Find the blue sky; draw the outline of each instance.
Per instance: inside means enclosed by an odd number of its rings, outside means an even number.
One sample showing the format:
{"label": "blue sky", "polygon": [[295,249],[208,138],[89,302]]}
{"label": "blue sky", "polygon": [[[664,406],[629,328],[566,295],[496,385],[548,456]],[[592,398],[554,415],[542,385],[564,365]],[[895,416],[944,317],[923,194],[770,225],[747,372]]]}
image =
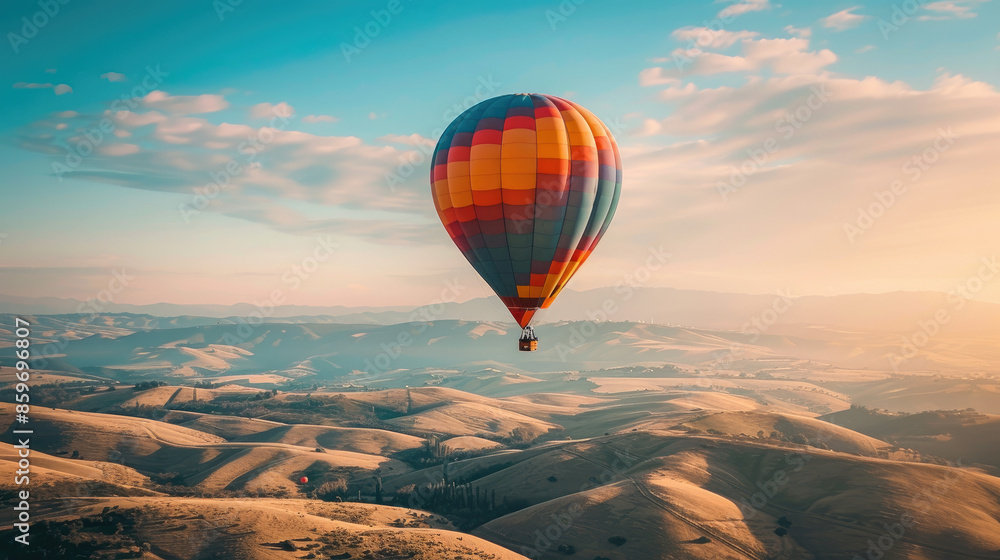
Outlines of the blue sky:
{"label": "blue sky", "polygon": [[[424,153],[460,106],[502,93],[529,91],[565,96],[585,105],[613,128],[626,159],[622,207],[602,247],[570,288],[615,285],[637,269],[650,247],[667,247],[675,260],[650,278],[649,285],[759,293],[787,289],[798,295],[905,290],[948,290],[978,273],[978,263],[996,253],[997,215],[995,146],[1000,129],[996,84],[1000,83],[1000,1],[898,2],[561,2],[375,2],[274,4],[246,0],[228,9],[223,2],[53,2],[59,12],[45,17],[38,2],[8,2],[2,9],[5,92],[0,130],[4,222],[0,227],[0,292],[24,296],[95,297],[116,269],[127,268],[137,279],[116,298],[120,302],[232,303],[262,298],[315,249],[329,235],[340,247],[288,296],[290,304],[423,304],[436,298],[449,278],[471,286],[457,300],[481,296],[484,290],[432,214]],[[61,174],[56,167],[103,118],[113,129],[80,164]],[[776,131],[781,115],[807,104],[814,89],[833,92],[788,139]],[[959,137],[913,180],[903,167],[908,159],[932,148],[942,126]],[[782,145],[742,180],[732,174],[771,137]],[[241,169],[215,197],[195,198],[231,159]],[[908,187],[867,224],[863,216],[897,177]],[[238,144],[263,132],[268,138],[250,161]],[[975,295],[1000,303],[1000,277]],[[45,22],[32,37],[22,18]],[[112,101],[135,96],[127,112]],[[376,34],[356,41],[365,26]],[[150,81],[148,67],[166,75]],[[390,21],[375,15],[393,7]],[[180,208],[205,203],[193,214]],[[390,186],[386,174],[403,178]]]}

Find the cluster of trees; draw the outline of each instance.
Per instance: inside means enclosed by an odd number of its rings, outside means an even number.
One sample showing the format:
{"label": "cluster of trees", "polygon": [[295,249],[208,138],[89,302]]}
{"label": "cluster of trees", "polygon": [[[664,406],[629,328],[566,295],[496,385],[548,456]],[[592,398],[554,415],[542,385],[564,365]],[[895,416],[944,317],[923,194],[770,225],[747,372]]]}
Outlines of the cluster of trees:
{"label": "cluster of trees", "polygon": [[170,411],[160,405],[137,404],[129,405],[117,404],[107,409],[106,413],[159,420],[165,417]]}
{"label": "cluster of trees", "polygon": [[142,391],[159,387],[168,385],[168,383],[164,381],[157,381],[147,381],[136,383],[133,387],[133,391]]}
{"label": "cluster of trees", "polygon": [[212,389],[218,388],[222,384],[213,383],[209,381],[198,381],[193,384],[193,388]]}
{"label": "cluster of trees", "polygon": [[171,404],[172,410],[268,419],[275,421],[293,424],[315,424],[330,425],[336,422],[340,425],[352,425],[363,422],[374,417],[370,407],[361,406],[339,395],[330,396],[280,399],[271,398],[278,393],[273,390],[250,394],[240,393],[220,395],[210,400],[189,401]]}
{"label": "cluster of trees", "polygon": [[138,541],[136,527],[142,520],[143,513],[136,508],[120,509],[117,506],[113,508],[105,507],[101,514],[60,521],[43,521],[33,524],[31,539],[32,557],[41,559],[86,558],[98,560],[108,560],[122,558],[141,558],[152,549],[149,543]]}
{"label": "cluster of trees", "polygon": [[[95,393],[100,386],[93,382],[78,381],[74,382],[33,385],[31,389],[31,404],[55,407],[84,395]],[[17,393],[13,384],[0,390],[0,402],[14,402]]]}
{"label": "cluster of trees", "polygon": [[398,488],[392,498],[392,504],[402,507],[413,507],[416,502],[419,508],[446,516],[453,521],[460,530],[469,530],[489,521],[529,506],[526,500],[501,496],[499,503],[495,488],[487,489],[468,483],[448,482],[442,481],[434,484],[425,484],[418,487],[412,484]]}
{"label": "cluster of trees", "polygon": [[326,501],[341,501],[348,496],[349,489],[347,480],[342,478],[337,478],[323,483],[311,492],[311,497]]}

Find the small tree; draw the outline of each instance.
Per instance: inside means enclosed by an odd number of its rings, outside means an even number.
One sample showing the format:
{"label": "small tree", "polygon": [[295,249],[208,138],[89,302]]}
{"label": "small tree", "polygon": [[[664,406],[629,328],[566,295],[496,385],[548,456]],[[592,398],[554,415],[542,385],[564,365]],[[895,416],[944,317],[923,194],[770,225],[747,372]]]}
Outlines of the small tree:
{"label": "small tree", "polygon": [[510,434],[511,440],[517,443],[526,443],[531,441],[532,439],[530,431],[526,428],[522,426],[518,426],[513,429]]}
{"label": "small tree", "polygon": [[348,489],[347,480],[340,478],[325,482],[317,488],[314,492],[316,498],[326,501],[336,501],[346,495]]}

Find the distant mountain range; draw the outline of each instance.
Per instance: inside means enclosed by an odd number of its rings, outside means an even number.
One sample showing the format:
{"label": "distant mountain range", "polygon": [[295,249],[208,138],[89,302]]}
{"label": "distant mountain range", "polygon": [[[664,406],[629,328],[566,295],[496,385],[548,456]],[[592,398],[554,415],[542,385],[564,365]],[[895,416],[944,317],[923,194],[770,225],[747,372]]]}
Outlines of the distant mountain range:
{"label": "distant mountain range", "polygon": [[[754,295],[665,288],[636,288],[620,287],[564,292],[553,306],[537,314],[537,322],[584,321],[624,321],[742,331],[749,333],[781,332],[783,326],[807,327],[818,326],[868,332],[911,334],[921,329],[932,335],[939,331],[951,334],[992,335],[1000,332],[1000,305],[966,299],[958,295],[933,292],[900,292],[827,296]],[[414,321],[455,320],[511,322],[511,318],[497,298],[491,297],[424,307],[279,306],[264,318],[269,322],[362,324],[388,325]],[[142,320],[153,323],[144,328],[153,328],[207,325],[219,322],[242,322],[260,311],[252,304],[220,305],[189,305],[165,303],[140,305],[110,303],[100,308],[101,313],[129,313],[154,317]],[[20,297],[0,295],[0,312],[15,314],[95,314],[93,304],[73,299]],[[159,325],[164,321],[154,318],[169,318],[172,325]]]}

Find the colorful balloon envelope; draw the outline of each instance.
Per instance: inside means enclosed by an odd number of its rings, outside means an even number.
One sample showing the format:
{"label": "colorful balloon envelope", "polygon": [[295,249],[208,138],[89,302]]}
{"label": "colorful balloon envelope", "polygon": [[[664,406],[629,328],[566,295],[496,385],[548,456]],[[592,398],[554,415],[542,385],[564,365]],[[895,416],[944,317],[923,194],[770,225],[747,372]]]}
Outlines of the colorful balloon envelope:
{"label": "colorful balloon envelope", "polygon": [[[535,340],[529,324],[538,309],[548,307],[592,252],[608,228],[617,206],[622,182],[621,157],[610,129],[588,110],[571,101],[554,96],[538,94],[509,94],[486,100],[466,110],[449,125],[438,142],[432,158],[431,181],[436,210],[449,235],[473,267],[493,289],[528,336]],[[534,349],[535,345],[521,345],[521,349]]]}

